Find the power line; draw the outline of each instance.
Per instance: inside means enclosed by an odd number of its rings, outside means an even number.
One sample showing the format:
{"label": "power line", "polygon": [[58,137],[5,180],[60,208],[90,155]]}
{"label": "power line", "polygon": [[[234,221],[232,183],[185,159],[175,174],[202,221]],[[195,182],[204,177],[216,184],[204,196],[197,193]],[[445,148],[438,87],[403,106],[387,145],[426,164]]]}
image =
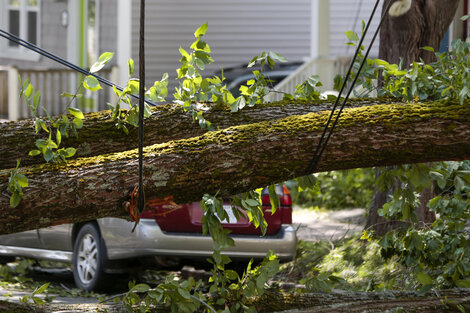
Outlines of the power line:
{"label": "power line", "polygon": [[[87,76],[92,76],[96,78],[99,82],[110,87],[114,87],[122,92],[123,88],[116,84],[89,71],[70,62],[31,43],[22,39],[15,35],[0,28],[0,36],[8,40],[24,47],[39,54],[52,60],[62,65],[80,73]],[[144,99],[145,102],[154,106],[159,105],[148,100]],[[139,99],[139,96],[130,94],[134,99]]]}
{"label": "power line", "polygon": [[377,0],[368,22],[357,46],[356,52],[352,60],[341,89],[330,114],[327,123],[324,128],[323,132],[312,159],[309,164],[306,170],[306,175],[314,172],[318,165],[320,159],[327,145],[342,112],[348,100],[361,71],[369,55],[374,42],[379,32],[381,26],[393,1],[394,0],[390,0],[384,12],[382,12],[382,16],[379,24],[376,30],[362,62],[355,77],[341,106],[330,130],[327,136],[326,134],[329,126],[333,118],[335,111],[348,80],[352,72],[353,67],[360,50],[363,42],[380,1],[381,0]]}

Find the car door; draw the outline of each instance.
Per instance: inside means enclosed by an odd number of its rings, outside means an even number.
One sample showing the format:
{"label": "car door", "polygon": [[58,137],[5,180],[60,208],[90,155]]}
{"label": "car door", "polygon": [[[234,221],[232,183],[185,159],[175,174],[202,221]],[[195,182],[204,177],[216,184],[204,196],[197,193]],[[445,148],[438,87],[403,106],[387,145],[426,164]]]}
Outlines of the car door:
{"label": "car door", "polygon": [[10,246],[26,248],[41,248],[41,244],[38,237],[38,230],[32,230],[28,231],[10,234],[0,236],[0,245],[6,246]]}
{"label": "car door", "polygon": [[72,251],[72,237],[71,239],[72,231],[72,224],[65,224],[39,229],[38,232],[39,240],[43,248],[49,250]]}

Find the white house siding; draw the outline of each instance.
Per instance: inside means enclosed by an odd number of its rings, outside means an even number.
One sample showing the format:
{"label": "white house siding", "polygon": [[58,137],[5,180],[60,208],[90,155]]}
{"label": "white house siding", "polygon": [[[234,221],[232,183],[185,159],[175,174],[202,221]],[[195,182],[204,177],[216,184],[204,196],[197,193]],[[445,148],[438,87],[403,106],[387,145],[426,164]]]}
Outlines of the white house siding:
{"label": "white house siding", "polygon": [[[40,47],[63,58],[67,58],[67,29],[61,25],[61,13],[67,9],[67,3],[54,0],[42,0],[41,4],[39,22],[40,20]],[[60,66],[47,58],[41,56],[39,60],[29,61],[6,58],[0,58],[0,65],[14,65],[19,68],[42,68],[51,67],[56,68]],[[0,40],[5,40],[4,38],[0,38]]]}
{"label": "white house siding", "polygon": [[[117,25],[118,21],[117,14],[117,5],[116,0],[100,0],[100,15],[99,46],[99,54],[106,52],[117,52]],[[113,59],[111,64],[116,64],[116,58]]]}
{"label": "white house siding", "polygon": [[[282,54],[290,61],[299,61],[310,55],[310,32],[311,0],[205,0],[155,0],[146,2],[146,67],[147,79],[151,82],[160,79],[164,72],[168,72],[170,76],[170,82],[174,82],[180,56],[178,50],[180,46],[188,50],[190,45],[194,38],[193,34],[197,27],[208,21],[209,26],[205,40],[211,47],[215,63],[209,66],[206,72],[211,73],[222,67],[228,67],[246,63],[254,56],[269,50]],[[133,0],[132,41],[132,56],[137,63],[138,58],[139,6],[139,1]]]}
{"label": "white house siding", "polygon": [[[362,25],[361,20],[367,22],[377,0],[330,0],[330,54],[333,56],[346,56],[354,54],[354,47],[349,47],[345,45],[347,38],[344,33],[347,31],[352,30],[356,32],[360,35],[361,33]],[[382,2],[379,5],[365,41],[364,45],[368,47],[370,40],[380,21]],[[370,57],[377,57],[378,55],[379,39],[378,36],[371,52]]]}

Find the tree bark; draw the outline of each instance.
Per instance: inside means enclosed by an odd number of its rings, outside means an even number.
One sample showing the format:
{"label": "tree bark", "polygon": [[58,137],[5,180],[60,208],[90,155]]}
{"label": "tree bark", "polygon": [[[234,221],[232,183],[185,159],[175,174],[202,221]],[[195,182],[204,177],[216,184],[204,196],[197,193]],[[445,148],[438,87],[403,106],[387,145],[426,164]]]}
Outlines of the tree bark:
{"label": "tree bark", "polygon": [[459,306],[465,310],[470,309],[469,289],[439,290],[438,295],[429,293],[425,295],[420,295],[416,292],[358,292],[336,291],[329,293],[288,293],[284,294],[275,292],[269,292],[254,301],[259,312],[277,312],[288,310],[296,309],[295,312],[302,313],[334,313],[343,312],[347,313],[362,312],[394,312],[401,307],[403,312],[431,313],[452,312],[461,312]]}
{"label": "tree bark", "polygon": [[[438,52],[442,40],[457,11],[459,0],[395,0],[390,10],[387,14],[380,32],[380,39],[379,58],[394,64],[399,64],[403,59],[403,65],[406,69],[413,61],[420,61],[421,59],[426,63],[435,61],[435,57],[434,53],[421,49],[427,46],[431,47]],[[385,11],[389,1],[384,1],[383,11]]]}
{"label": "tree bark", "polygon": [[[435,53],[420,49],[429,46],[438,52],[442,40],[457,11],[459,0],[395,0],[387,14],[380,33],[380,39],[379,58],[395,64],[402,62],[404,68],[408,68],[412,62],[421,60],[427,63],[435,61]],[[369,212],[366,228],[374,231],[380,236],[397,226],[397,223],[386,222],[385,218],[379,216],[377,211],[387,202],[389,192],[376,190]],[[421,222],[428,223],[433,221],[434,215],[427,207],[427,203],[432,197],[432,190],[425,190],[421,197],[421,205],[417,210],[417,214]],[[389,1],[384,1],[383,11],[385,11]]]}
{"label": "tree bark", "polygon": [[[175,201],[181,203],[199,200],[204,193],[217,194],[224,197],[304,175],[329,114],[325,111],[229,128],[219,131],[209,132],[201,136],[145,147],[144,174],[146,198],[173,196]],[[470,159],[470,100],[461,105],[456,102],[443,103],[439,102],[408,105],[398,104],[377,105],[344,110],[317,170],[322,171],[434,161]],[[107,216],[123,217],[125,213],[121,206],[129,191],[137,183],[137,150],[73,160],[66,164],[46,164],[22,168],[22,172],[29,177],[30,184],[20,205],[14,209],[9,208],[7,188],[8,184],[8,170],[0,170],[0,233],[4,234],[60,224],[84,221]]]}
{"label": "tree bark", "polygon": [[[116,127],[111,117],[111,111],[104,111],[85,114],[84,125],[78,133],[78,138],[72,135],[68,138],[63,137],[61,147],[77,147],[77,157],[86,157],[129,150],[136,148],[138,143],[137,128],[129,126],[129,134],[127,135]],[[277,119],[292,115],[300,115],[332,108],[333,104],[329,101],[319,101],[314,103],[298,102],[282,102],[261,104],[254,107],[244,109],[236,113],[231,113],[229,106],[210,106],[203,116],[213,123],[215,128],[223,129],[232,126]],[[144,144],[149,145],[202,135],[207,130],[203,130],[192,119],[191,113],[183,111],[182,106],[178,105],[167,104],[167,105],[152,108],[153,115],[145,120]],[[0,169],[16,167],[16,160],[20,158],[22,166],[44,163],[44,159],[40,156],[32,157],[27,155],[29,151],[35,149],[35,141],[40,138],[47,139],[48,134],[42,130],[37,136],[34,131],[34,120],[25,120],[17,122],[0,123]],[[348,107],[371,105],[381,103],[392,103],[389,98],[354,101],[349,101]]]}

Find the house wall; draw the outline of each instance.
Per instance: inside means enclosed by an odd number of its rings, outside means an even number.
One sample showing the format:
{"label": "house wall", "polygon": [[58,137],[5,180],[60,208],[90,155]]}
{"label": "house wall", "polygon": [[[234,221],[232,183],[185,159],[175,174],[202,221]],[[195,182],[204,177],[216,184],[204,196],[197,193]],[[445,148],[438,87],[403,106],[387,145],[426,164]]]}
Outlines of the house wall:
{"label": "house wall", "polygon": [[[118,22],[117,13],[117,5],[116,0],[100,0],[100,20],[99,43],[99,52],[100,56],[103,52],[117,52],[117,26]],[[116,64],[116,58],[114,58],[110,64]]]}
{"label": "house wall", "polygon": [[[40,22],[41,26],[40,33],[40,47],[52,53],[64,58],[67,58],[67,28],[61,25],[61,13],[67,9],[67,1],[47,0],[42,0],[41,3]],[[0,64],[5,65],[14,65],[19,68],[40,68],[51,67],[56,68],[60,66],[52,61],[44,57],[40,56],[38,60],[33,61],[29,61],[6,58],[0,58]],[[5,40],[4,38],[0,38],[0,40]]]}
{"label": "house wall", "polygon": [[[360,35],[362,30],[362,25],[361,21],[363,20],[367,23],[376,2],[375,0],[330,0],[330,54],[333,56],[351,56],[355,53],[355,48],[350,46],[346,46],[347,38],[344,33],[347,31],[352,30]],[[374,32],[379,25],[382,8],[382,3],[380,3],[370,28],[364,44],[367,48]],[[370,57],[378,57],[379,40],[377,38],[372,50],[371,49]]]}
{"label": "house wall", "polygon": [[[209,43],[213,53],[214,64],[207,67],[206,73],[211,73],[222,67],[228,67],[247,63],[253,57],[264,51],[270,50],[284,55],[290,61],[299,61],[310,55],[310,22],[311,0],[202,0],[198,1],[190,0],[155,0],[146,2],[146,77],[149,83],[160,79],[163,73],[168,72],[170,76],[170,82],[174,82],[176,75],[175,69],[179,66],[180,55],[178,51],[180,46],[187,50],[194,39],[193,34],[198,27],[207,21],[209,25],[205,41]],[[138,43],[140,6],[138,1],[134,0],[132,7],[132,57],[138,64]]]}

